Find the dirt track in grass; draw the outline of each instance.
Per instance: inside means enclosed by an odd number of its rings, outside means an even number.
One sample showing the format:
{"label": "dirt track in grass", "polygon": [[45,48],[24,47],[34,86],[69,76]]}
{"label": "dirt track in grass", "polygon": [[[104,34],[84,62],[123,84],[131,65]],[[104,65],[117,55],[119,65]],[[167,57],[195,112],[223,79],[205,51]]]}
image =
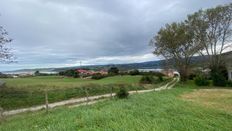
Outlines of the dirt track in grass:
{"label": "dirt track in grass", "polygon": [[[90,102],[86,104],[92,104],[96,103],[99,99],[108,98],[115,96],[115,93],[111,94],[107,94],[95,96],[88,97],[88,100],[86,97],[82,98],[72,99],[59,102],[51,103],[48,105],[49,109],[54,108],[60,106],[69,105],[73,105],[77,106],[79,105],[83,105],[84,102]],[[32,112],[44,109],[47,106],[45,105],[41,105],[32,107],[28,108],[25,108],[13,110],[3,112],[3,115],[6,116],[13,115],[25,112]],[[179,80],[179,78],[174,78],[173,80],[162,86],[158,88],[149,90],[130,91],[129,92],[130,94],[141,93],[149,92],[154,91],[160,91],[168,89],[171,89]]]}

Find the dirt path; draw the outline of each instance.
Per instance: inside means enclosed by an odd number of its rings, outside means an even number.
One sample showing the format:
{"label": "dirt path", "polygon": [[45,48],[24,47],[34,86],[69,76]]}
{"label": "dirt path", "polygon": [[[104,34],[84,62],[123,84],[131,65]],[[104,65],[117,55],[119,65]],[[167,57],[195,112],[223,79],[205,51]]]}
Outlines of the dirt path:
{"label": "dirt path", "polygon": [[[75,107],[88,104],[93,104],[97,102],[101,99],[106,98],[110,98],[111,96],[111,94],[103,94],[105,95],[92,96],[88,97],[88,100],[85,96],[85,98],[81,98],[66,100],[58,102],[52,103],[51,103],[48,105],[49,109],[54,108],[60,106],[68,105],[72,105],[71,107]],[[7,111],[4,111],[3,114],[5,116],[13,115],[25,112],[32,112],[44,109],[46,108],[46,105],[41,105],[37,106],[26,108],[19,109]],[[141,93],[149,92],[154,91],[159,91],[163,90],[170,89],[179,81],[179,78],[175,78],[170,82],[169,82],[165,85],[155,89],[145,90],[133,91],[129,91],[130,94]],[[117,94],[113,93],[112,96],[114,96]],[[74,103],[76,105],[73,105]]]}

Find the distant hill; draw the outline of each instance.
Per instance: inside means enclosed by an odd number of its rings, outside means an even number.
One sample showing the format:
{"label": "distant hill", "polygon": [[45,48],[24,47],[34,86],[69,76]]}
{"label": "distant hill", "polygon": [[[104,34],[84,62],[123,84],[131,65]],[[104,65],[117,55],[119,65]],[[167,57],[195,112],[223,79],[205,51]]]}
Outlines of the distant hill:
{"label": "distant hill", "polygon": [[57,68],[52,71],[58,71],[56,72],[63,71],[69,69],[85,68],[93,70],[99,70],[106,69],[106,70],[110,68],[111,67],[115,66],[119,68],[121,70],[139,69],[148,69],[152,68],[153,69],[157,69],[162,68],[162,66],[164,62],[164,60],[160,60],[156,61],[151,61],[139,63],[135,63],[123,64],[116,64],[100,65],[96,65],[76,67],[71,67]]}
{"label": "distant hill", "polygon": [[110,67],[115,66],[119,68],[121,70],[139,69],[148,69],[152,68],[153,69],[157,69],[162,68],[163,63],[164,65],[164,60],[160,60],[156,61],[151,61],[139,63],[120,64],[116,64],[100,65],[80,66],[67,67],[57,68],[44,68],[28,69],[17,70],[13,71],[7,71],[2,73],[13,73],[11,74],[18,73],[32,73],[36,71],[45,72],[57,72],[64,71],[70,69],[87,68],[87,69],[96,70],[101,70],[103,69],[108,70]]}
{"label": "distant hill", "polygon": [[[87,68],[87,69],[96,70],[101,70],[103,69],[108,70],[110,67],[115,66],[117,67],[121,70],[141,69],[160,69],[165,67],[163,66],[166,66],[173,69],[174,61],[170,60],[168,64],[166,64],[165,60],[159,60],[157,61],[152,61],[137,63],[121,64],[117,64],[99,65],[81,66],[68,67],[58,68],[45,68],[29,69],[25,69],[13,71],[5,72],[3,73],[8,73],[33,72],[37,71],[37,70],[41,72],[57,72],[64,71],[70,69]],[[191,63],[196,66],[197,65],[204,65],[205,61],[209,58],[206,56],[195,56],[194,58],[193,56]],[[231,64],[232,60],[232,51],[228,52],[223,54],[223,55],[226,59],[227,64],[229,61]]]}

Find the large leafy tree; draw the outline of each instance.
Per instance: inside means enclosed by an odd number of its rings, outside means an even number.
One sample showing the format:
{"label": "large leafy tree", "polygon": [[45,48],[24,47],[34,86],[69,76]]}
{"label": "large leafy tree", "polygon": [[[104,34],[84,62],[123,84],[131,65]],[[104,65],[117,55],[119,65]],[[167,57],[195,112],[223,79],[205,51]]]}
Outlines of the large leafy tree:
{"label": "large leafy tree", "polygon": [[218,7],[205,10],[201,10],[193,14],[188,16],[188,18],[185,22],[192,28],[194,32],[194,40],[200,42],[204,48],[200,50],[200,54],[207,57],[209,61],[208,62],[210,68],[219,68],[224,63],[222,55],[225,51],[227,49],[231,48],[232,28],[232,4],[227,4],[229,5],[222,6],[218,6]]}
{"label": "large leafy tree", "polygon": [[187,20],[186,21],[190,27],[194,30],[194,40],[200,42],[201,44],[204,48],[198,52],[202,55],[206,57],[206,62],[208,63],[208,67],[211,68],[211,75],[213,82],[214,86],[224,86],[226,85],[227,73],[226,69],[225,64],[226,63],[223,57],[223,53],[227,51],[231,50],[232,46],[231,39],[232,41],[232,4],[227,4],[229,5],[220,6],[213,8],[205,10],[201,10],[191,15],[189,15]]}
{"label": "large leafy tree", "polygon": [[156,55],[160,55],[167,59],[168,60],[173,60],[175,64],[175,66],[178,70],[181,76],[181,80],[184,81],[187,79],[188,72],[190,65],[191,60],[193,56],[197,52],[201,49],[201,45],[197,42],[193,40],[193,30],[184,22],[180,22],[182,23],[176,23],[168,24],[164,27],[166,28],[161,28],[159,32],[154,36],[150,42],[150,45],[154,47],[154,49],[153,53]]}
{"label": "large leafy tree", "polygon": [[0,62],[12,62],[13,59],[13,55],[10,48],[7,47],[7,44],[11,42],[13,40],[9,38],[8,35],[7,31],[1,26],[0,27]]}

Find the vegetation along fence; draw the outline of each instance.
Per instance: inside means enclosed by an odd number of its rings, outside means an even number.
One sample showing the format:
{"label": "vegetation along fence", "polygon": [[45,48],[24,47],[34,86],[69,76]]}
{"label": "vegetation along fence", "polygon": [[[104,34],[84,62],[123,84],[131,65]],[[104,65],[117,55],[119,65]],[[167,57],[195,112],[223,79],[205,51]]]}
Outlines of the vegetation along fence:
{"label": "vegetation along fence", "polygon": [[49,102],[50,103],[65,100],[72,98],[79,98],[98,95],[117,92],[119,88],[123,86],[124,87],[128,89],[126,90],[142,90],[152,88],[153,88],[157,85],[147,86],[146,86],[138,84],[132,84],[134,85],[128,84],[113,84],[103,85],[93,84],[89,84],[81,87],[72,88],[47,90],[37,90],[33,91],[24,89],[20,89],[9,87],[5,87],[0,89],[0,107],[4,109],[5,110],[9,110],[27,107],[31,107],[32,106],[45,104]]}

